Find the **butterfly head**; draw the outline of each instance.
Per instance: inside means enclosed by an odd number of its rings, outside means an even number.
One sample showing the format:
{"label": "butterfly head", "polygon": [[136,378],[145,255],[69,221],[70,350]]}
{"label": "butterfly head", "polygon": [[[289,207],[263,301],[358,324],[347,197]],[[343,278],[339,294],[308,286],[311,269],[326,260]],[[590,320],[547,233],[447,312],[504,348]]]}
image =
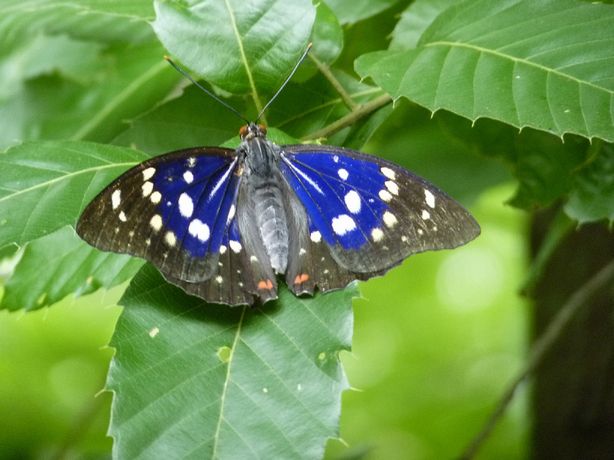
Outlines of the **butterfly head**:
{"label": "butterfly head", "polygon": [[265,125],[253,123],[248,124],[241,127],[239,133],[242,141],[249,141],[255,138],[266,138],[267,129]]}

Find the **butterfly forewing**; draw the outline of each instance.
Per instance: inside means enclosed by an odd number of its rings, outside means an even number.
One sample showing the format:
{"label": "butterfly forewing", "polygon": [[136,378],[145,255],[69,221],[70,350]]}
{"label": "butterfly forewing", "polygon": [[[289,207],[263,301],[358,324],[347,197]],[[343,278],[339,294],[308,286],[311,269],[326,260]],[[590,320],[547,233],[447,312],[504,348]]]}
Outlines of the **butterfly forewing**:
{"label": "butterfly forewing", "polygon": [[432,185],[400,167],[375,157],[345,149],[323,146],[292,145],[283,147],[281,170],[307,212],[310,238],[313,242],[326,244],[336,262],[349,271],[358,274],[379,274],[399,263],[410,254],[427,250],[452,248],[468,242],[479,234],[479,226],[463,207]]}
{"label": "butterfly forewing", "polygon": [[152,159],[138,165],[122,175],[106,188],[90,203],[81,216],[76,229],[80,236],[94,246],[104,250],[132,254],[150,261],[159,268],[162,273],[187,282],[195,282],[210,278],[216,272],[220,246],[225,233],[229,213],[235,199],[239,178],[233,173],[237,163],[235,150],[216,148],[197,148],[175,152]]}

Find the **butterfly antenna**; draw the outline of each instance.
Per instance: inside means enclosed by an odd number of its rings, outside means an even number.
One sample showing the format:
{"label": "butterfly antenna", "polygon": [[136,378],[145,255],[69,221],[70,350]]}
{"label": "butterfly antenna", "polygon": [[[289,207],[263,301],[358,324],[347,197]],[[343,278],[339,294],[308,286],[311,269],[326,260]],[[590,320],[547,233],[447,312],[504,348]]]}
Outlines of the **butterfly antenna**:
{"label": "butterfly antenna", "polygon": [[259,120],[266,110],[277,97],[292,78],[302,63],[306,58],[309,52],[312,47],[312,43],[309,43],[307,47],[300,58],[295,65],[291,72],[277,91],[271,98],[263,108],[257,116],[256,121]]}
{"label": "butterfly antenna", "polygon": [[205,93],[225,107],[237,116],[244,121],[249,124],[250,122],[234,108],[222,99],[206,88],[193,79],[185,70],[180,67],[168,56],[164,56],[164,59],[176,70]]}

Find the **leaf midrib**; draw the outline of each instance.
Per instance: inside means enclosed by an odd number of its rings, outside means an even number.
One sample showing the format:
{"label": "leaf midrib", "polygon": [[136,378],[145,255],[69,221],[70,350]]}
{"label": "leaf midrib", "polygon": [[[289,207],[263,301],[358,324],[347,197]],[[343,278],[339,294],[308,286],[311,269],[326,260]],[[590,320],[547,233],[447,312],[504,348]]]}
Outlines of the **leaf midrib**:
{"label": "leaf midrib", "polygon": [[228,360],[228,365],[221,397],[220,402],[220,409],[215,432],[213,438],[213,448],[211,458],[215,459],[216,457],[220,431],[223,419],[224,409],[227,391],[231,373],[231,369],[235,352],[239,341],[245,315],[246,311],[248,307],[243,307],[242,310],[241,315],[237,324],[237,330],[233,342]]}
{"label": "leaf midrib", "polygon": [[150,79],[155,77],[161,71],[166,68],[165,62],[161,61],[133,81],[107,103],[102,109],[76,132],[69,138],[72,140],[80,140],[89,134],[110,114],[125,101],[131,96],[143,85]]}
{"label": "leaf midrib", "polygon": [[514,56],[491,49],[482,47],[474,44],[449,41],[434,41],[423,46],[428,47],[436,47],[434,46],[465,48],[486,54],[490,54],[500,58],[527,65],[572,81],[580,85],[585,85],[610,94],[610,96],[614,95],[614,91],[595,84],[589,81],[579,79],[571,75],[552,68],[550,68],[536,62]]}
{"label": "leaf midrib", "polygon": [[117,167],[130,167],[136,165],[138,162],[131,162],[127,163],[114,163],[102,166],[98,166],[75,171],[62,176],[59,176],[48,181],[42,182],[2,197],[0,197],[0,203],[9,199],[11,199],[21,194],[27,193],[40,188],[49,186],[53,184],[79,175]]}
{"label": "leaf midrib", "polygon": [[251,89],[255,105],[258,112],[262,111],[262,104],[259,97],[251,70],[247,60],[247,57],[243,46],[243,42],[238,28],[233,10],[228,0],[224,0],[230,19],[232,27],[239,49],[241,57]]}

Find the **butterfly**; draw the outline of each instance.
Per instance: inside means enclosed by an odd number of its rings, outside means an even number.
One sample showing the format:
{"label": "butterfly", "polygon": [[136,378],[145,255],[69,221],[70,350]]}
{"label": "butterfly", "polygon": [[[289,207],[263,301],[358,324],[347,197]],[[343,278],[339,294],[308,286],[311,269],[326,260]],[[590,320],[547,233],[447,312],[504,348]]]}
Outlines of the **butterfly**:
{"label": "butterfly", "polygon": [[374,156],[343,148],[323,145],[278,145],[266,139],[266,126],[249,122],[240,129],[241,144],[237,149],[202,147],[181,150],[152,158],[130,169],[105,188],[83,211],[76,228],[80,237],[96,248],[140,257],[152,262],[168,281],[209,302],[233,305],[251,305],[258,301],[264,303],[277,297],[279,278],[283,277],[289,289],[297,295],[344,288],[354,280],[365,280],[384,273],[414,253],[457,247],[475,238],[481,232],[478,223],[461,205],[431,184],[400,166]]}

